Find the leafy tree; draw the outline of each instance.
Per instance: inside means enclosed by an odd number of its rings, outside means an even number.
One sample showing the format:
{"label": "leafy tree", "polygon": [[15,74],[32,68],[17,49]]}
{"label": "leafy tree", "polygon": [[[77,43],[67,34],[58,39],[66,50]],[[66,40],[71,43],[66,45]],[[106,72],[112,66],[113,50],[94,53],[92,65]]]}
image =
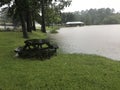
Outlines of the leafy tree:
{"label": "leafy tree", "polygon": [[48,8],[50,7],[46,8],[45,17],[46,24],[49,26],[49,25],[59,23],[61,20],[60,13],[55,10],[54,8]]}
{"label": "leafy tree", "polygon": [[[54,9],[53,9],[52,8],[48,10],[52,10],[58,11],[56,12],[60,11],[59,12],[63,9],[71,4],[71,0],[45,0],[44,2],[44,0],[40,0],[42,5],[41,6],[42,11],[41,9],[42,15],[42,29],[41,27],[42,32],[46,32],[45,25],[45,16],[48,16],[44,14],[46,13],[44,12],[48,11],[45,9],[48,9],[48,7],[51,7],[51,3],[53,5],[52,1],[54,2]],[[52,14],[55,14],[55,12],[53,11]],[[55,19],[60,19],[58,17]],[[52,17],[53,21],[55,18],[53,19]],[[50,15],[51,15],[51,14],[50,13]],[[50,19],[50,21],[51,21],[51,20]]]}
{"label": "leafy tree", "polygon": [[99,8],[101,9],[96,9],[82,10],[80,13],[79,11],[66,13],[62,13],[61,17],[62,15],[62,23],[64,23],[68,21],[81,21],[85,23],[87,25],[94,25],[105,24],[120,23],[119,20],[120,22],[120,17],[119,19],[120,14],[114,13],[114,9],[106,8]]}
{"label": "leafy tree", "polygon": [[111,15],[106,18],[104,18],[103,23],[106,24],[120,24],[120,14],[113,14],[115,15]]}
{"label": "leafy tree", "polygon": [[81,18],[81,13],[82,12],[77,11],[73,12],[75,21],[82,21],[80,20]]}
{"label": "leafy tree", "polygon": [[[41,28],[42,32],[46,33],[44,32],[46,32],[45,25],[45,15],[46,7],[50,7],[50,6],[52,2],[52,1],[57,2],[57,3],[55,7],[60,11],[61,10],[65,8],[63,7],[69,6],[71,1],[69,0],[1,0],[0,2],[0,6],[7,4],[11,7],[7,7],[9,8],[9,14],[13,17],[18,17],[14,19],[16,20],[20,20],[22,26],[23,36],[24,38],[28,38],[28,36],[27,32],[32,32],[32,30],[33,26],[35,30],[35,24],[36,16],[40,16],[37,14],[40,13],[39,11],[41,11],[42,14],[41,19],[41,23],[42,27]],[[56,14],[54,11],[53,14]],[[58,19],[60,18],[56,18],[56,20]],[[9,3],[13,2],[12,3],[12,4]]]}
{"label": "leafy tree", "polygon": [[74,16],[75,18],[74,13],[69,12],[65,12],[61,14],[62,23],[65,23],[71,21],[75,21],[75,20]]}

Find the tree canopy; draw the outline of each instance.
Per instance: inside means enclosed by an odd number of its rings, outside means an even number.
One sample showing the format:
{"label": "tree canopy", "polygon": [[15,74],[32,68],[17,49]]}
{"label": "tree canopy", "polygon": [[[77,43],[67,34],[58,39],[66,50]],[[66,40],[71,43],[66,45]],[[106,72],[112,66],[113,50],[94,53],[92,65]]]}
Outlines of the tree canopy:
{"label": "tree canopy", "polygon": [[115,14],[114,9],[106,8],[102,8],[98,9],[92,9],[79,11],[73,12],[62,13],[61,17],[62,19],[62,23],[64,23],[70,21],[81,21],[85,23],[87,25],[92,25],[107,24],[116,24],[120,23],[120,13],[116,13]]}
{"label": "tree canopy", "polygon": [[[0,7],[7,4],[8,6],[8,12],[7,14],[13,18],[13,20],[21,22],[22,29],[23,33],[23,37],[26,38],[28,38],[28,36],[27,32],[32,32],[32,30],[35,30],[35,20],[36,22],[38,18],[42,18],[39,21],[41,25],[41,31],[45,33],[46,31],[45,26],[46,22],[48,24],[53,23],[53,21],[58,21],[58,22],[60,21],[60,17],[58,13],[59,12],[66,7],[70,5],[71,1],[72,0],[1,0],[0,3]],[[40,16],[40,12],[41,14],[43,16]],[[54,5],[54,7],[51,6]],[[44,18],[47,17],[47,19]],[[54,18],[52,17],[55,16]]]}

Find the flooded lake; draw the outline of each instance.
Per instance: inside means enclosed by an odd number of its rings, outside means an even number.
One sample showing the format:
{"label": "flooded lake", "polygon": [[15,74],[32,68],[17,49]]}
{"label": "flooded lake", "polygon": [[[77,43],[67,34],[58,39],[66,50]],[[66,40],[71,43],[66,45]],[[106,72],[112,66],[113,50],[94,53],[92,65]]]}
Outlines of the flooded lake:
{"label": "flooded lake", "polygon": [[115,60],[120,60],[120,25],[95,25],[93,26],[74,27],[70,27],[62,28],[59,30],[57,31],[60,33],[55,34],[51,34],[50,37],[56,41],[59,46],[59,48],[63,51],[61,52],[68,53],[81,53],[90,54],[94,54],[107,57]]}

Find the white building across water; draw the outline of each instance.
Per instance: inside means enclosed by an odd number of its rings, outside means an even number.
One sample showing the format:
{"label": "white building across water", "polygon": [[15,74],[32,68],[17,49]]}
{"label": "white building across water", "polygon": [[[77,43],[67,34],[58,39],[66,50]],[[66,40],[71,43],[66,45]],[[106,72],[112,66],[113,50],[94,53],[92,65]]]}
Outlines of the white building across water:
{"label": "white building across water", "polygon": [[83,26],[84,24],[84,22],[76,21],[72,22],[66,22],[66,26]]}

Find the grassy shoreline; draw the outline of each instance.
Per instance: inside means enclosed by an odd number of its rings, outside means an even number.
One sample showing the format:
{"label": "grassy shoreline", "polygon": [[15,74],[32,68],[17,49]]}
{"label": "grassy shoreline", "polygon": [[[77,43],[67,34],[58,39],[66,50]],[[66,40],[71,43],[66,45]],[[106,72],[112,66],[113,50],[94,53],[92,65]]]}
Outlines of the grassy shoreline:
{"label": "grassy shoreline", "polygon": [[[22,37],[22,33],[18,32],[0,32],[0,90],[119,90],[120,88],[120,63],[119,61],[115,61],[99,56],[94,55],[76,54],[59,54],[56,56],[44,61],[42,61],[35,59],[23,59],[14,57],[15,53],[13,52],[14,48],[24,44],[24,40]],[[46,38],[45,34],[42,34],[37,32],[33,32],[30,36],[32,38]]]}

